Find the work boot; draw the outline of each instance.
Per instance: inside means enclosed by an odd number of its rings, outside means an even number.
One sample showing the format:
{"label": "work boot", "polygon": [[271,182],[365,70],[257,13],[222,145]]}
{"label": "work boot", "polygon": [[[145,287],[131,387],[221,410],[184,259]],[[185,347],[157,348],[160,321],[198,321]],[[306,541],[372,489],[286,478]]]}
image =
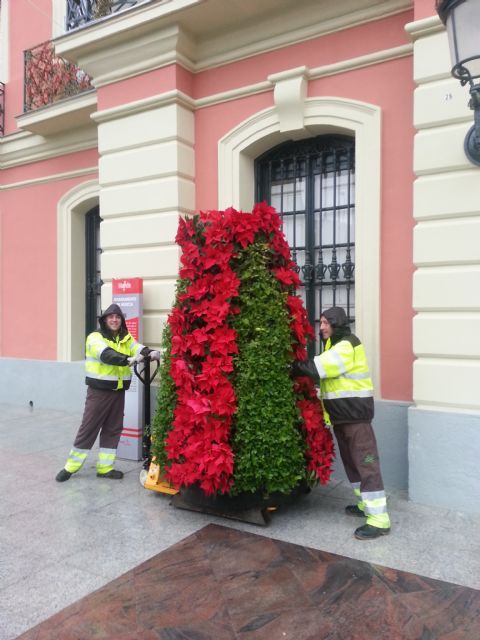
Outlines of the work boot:
{"label": "work boot", "polygon": [[64,482],[68,480],[72,475],[72,473],[63,468],[56,476],[56,481],[60,482]]}
{"label": "work boot", "polygon": [[367,524],[365,524],[355,530],[354,534],[356,539],[362,540],[366,540],[375,539],[381,536],[389,535],[390,531],[390,528],[381,528],[377,527]]}
{"label": "work boot", "polygon": [[118,479],[122,479],[124,476],[123,472],[113,469],[106,473],[97,473],[97,477],[103,478]]}
{"label": "work boot", "polygon": [[345,511],[347,515],[355,516],[360,517],[366,517],[366,515],[364,511],[357,506],[359,505],[349,505],[345,507]]}

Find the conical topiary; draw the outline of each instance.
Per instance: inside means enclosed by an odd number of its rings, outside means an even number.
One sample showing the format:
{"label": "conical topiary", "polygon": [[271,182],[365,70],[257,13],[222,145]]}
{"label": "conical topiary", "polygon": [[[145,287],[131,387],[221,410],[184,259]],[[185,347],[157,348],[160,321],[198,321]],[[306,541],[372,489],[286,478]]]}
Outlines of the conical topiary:
{"label": "conical topiary", "polygon": [[157,409],[152,426],[152,452],[164,475],[175,487],[199,485],[205,494],[259,492],[263,495],[279,492],[287,494],[302,482],[328,482],[333,455],[333,443],[330,431],[324,426],[321,406],[309,378],[291,379],[288,369],[292,359],[306,359],[306,342],[313,334],[300,299],[294,293],[300,283],[276,211],[262,203],[250,213],[228,210],[202,213],[180,222],[177,240],[183,250],[175,303],[165,328]]}

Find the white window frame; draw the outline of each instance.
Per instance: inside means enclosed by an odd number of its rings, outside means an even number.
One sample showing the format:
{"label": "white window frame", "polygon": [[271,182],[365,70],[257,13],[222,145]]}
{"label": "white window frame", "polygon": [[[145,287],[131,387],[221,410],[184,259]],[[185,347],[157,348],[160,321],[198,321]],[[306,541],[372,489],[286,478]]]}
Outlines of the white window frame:
{"label": "white window frame", "polygon": [[94,180],[77,185],[61,198],[57,206],[57,359],[64,361],[80,360],[84,358],[85,322],[85,214],[99,204],[99,188],[98,181]]}

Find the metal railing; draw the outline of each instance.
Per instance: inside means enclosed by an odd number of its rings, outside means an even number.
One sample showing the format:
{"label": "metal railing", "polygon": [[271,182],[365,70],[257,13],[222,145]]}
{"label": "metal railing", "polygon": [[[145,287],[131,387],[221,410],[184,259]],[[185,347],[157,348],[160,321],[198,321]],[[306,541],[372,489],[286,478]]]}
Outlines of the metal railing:
{"label": "metal railing", "polygon": [[67,31],[80,27],[92,21],[134,6],[147,0],[67,0],[66,27]]}
{"label": "metal railing", "polygon": [[91,78],[74,64],[56,55],[52,41],[47,41],[31,49],[24,51],[24,113],[79,94],[92,88]]}

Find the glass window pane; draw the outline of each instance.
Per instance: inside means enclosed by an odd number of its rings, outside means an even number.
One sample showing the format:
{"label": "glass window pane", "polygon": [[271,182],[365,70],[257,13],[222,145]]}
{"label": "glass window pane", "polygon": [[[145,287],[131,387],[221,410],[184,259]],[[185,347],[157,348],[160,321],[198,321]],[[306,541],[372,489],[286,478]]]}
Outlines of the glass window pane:
{"label": "glass window pane", "polygon": [[330,173],[323,177],[322,196],[322,204],[323,208],[332,207],[334,206],[334,197],[335,195],[334,190],[335,178],[334,174]]}
{"label": "glass window pane", "polygon": [[283,211],[287,212],[288,211],[294,211],[294,182],[283,182]]}
{"label": "glass window pane", "polygon": [[346,244],[349,239],[349,218],[347,209],[339,209],[336,214],[336,242],[339,244]]}
{"label": "glass window pane", "polygon": [[300,178],[296,180],[296,202],[295,211],[304,211],[306,207],[305,202],[305,187],[306,183],[305,178]]}
{"label": "glass window pane", "polygon": [[282,184],[272,184],[271,189],[270,202],[271,206],[275,208],[278,213],[283,212],[282,197]]}
{"label": "glass window pane", "polygon": [[305,214],[301,213],[296,213],[292,214],[286,214],[282,216],[282,228],[288,243],[291,248],[300,247],[305,247],[306,229],[305,218]]}
{"label": "glass window pane", "polygon": [[341,171],[336,177],[336,206],[343,206],[348,205],[349,201],[349,171]]}
{"label": "glass window pane", "polygon": [[321,245],[323,246],[328,245],[332,245],[334,241],[334,211],[323,211],[321,215]]}

